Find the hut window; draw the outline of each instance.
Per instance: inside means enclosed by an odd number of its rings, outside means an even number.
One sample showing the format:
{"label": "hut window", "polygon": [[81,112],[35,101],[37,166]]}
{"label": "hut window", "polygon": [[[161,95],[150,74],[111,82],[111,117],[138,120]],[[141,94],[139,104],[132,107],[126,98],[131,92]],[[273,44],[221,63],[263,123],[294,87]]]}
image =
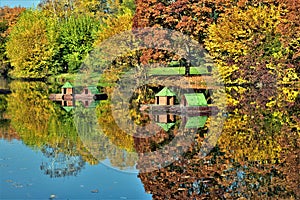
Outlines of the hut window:
{"label": "hut window", "polygon": [[88,94],[88,89],[85,89],[85,94]]}

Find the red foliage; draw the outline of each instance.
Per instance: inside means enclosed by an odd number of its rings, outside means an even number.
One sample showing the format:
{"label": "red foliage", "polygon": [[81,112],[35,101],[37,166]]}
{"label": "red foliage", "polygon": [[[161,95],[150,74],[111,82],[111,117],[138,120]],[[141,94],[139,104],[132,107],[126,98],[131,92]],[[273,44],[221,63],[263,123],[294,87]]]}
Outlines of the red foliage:
{"label": "red foliage", "polygon": [[2,37],[7,37],[9,34],[12,28],[16,23],[18,18],[20,15],[25,9],[26,8],[18,7],[11,8],[9,7],[0,7],[0,23],[1,23],[5,22],[8,27],[8,29],[2,33],[1,34]]}

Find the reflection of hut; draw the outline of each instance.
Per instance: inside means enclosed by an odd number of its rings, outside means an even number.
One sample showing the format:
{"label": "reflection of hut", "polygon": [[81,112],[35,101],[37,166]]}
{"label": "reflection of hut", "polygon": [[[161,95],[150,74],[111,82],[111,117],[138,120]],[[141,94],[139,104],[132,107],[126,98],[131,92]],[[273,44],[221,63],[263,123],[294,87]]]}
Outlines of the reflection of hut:
{"label": "reflection of hut", "polygon": [[156,123],[156,124],[160,126],[163,130],[168,131],[171,127],[175,125],[175,116],[171,114],[164,114],[160,115],[154,115],[154,120]]}
{"label": "reflection of hut", "polygon": [[207,116],[196,116],[194,117],[188,117],[186,122],[185,127],[186,129],[197,128],[202,128],[204,127],[206,122],[208,118]]}
{"label": "reflection of hut", "polygon": [[87,100],[83,101],[82,99],[83,106],[86,108],[96,108],[100,101],[91,100]]}
{"label": "reflection of hut", "polygon": [[73,100],[69,100],[65,101],[63,100],[62,102],[62,106],[65,106],[63,107],[68,106],[66,107],[74,106]]}
{"label": "reflection of hut", "polygon": [[165,114],[163,115],[155,115],[155,119],[154,117],[155,122],[162,123],[167,123],[174,122],[175,120],[175,116],[171,114]]}
{"label": "reflection of hut", "polygon": [[183,106],[208,106],[206,99],[203,93],[193,93],[189,94],[184,94],[182,99],[181,104]]}
{"label": "reflection of hut", "polygon": [[174,123],[155,123],[158,125],[165,131],[168,132],[166,131],[170,131],[168,130],[176,124]]}
{"label": "reflection of hut", "polygon": [[75,97],[76,100],[81,101],[84,103],[85,107],[87,107],[89,106],[91,102],[90,101],[94,99],[95,100],[105,100],[107,99],[107,95],[103,93],[100,93],[97,87],[95,86],[87,86],[83,88],[81,93],[80,94],[76,94]]}
{"label": "reflection of hut", "polygon": [[74,94],[74,89],[73,85],[69,82],[66,82],[62,87],[62,94],[70,94],[70,95]]}
{"label": "reflection of hut", "polygon": [[169,89],[170,88],[164,87],[160,92],[155,95],[156,99],[156,104],[161,105],[173,105],[175,104],[175,100],[176,94]]}
{"label": "reflection of hut", "polygon": [[63,106],[64,110],[68,112],[69,112],[75,107],[71,106]]}

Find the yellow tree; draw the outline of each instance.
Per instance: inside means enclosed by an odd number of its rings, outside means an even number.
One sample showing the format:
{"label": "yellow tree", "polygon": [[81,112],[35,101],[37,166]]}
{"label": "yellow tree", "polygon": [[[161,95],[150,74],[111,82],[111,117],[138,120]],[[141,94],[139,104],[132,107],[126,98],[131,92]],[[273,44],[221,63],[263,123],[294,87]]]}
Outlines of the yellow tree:
{"label": "yellow tree", "polygon": [[130,9],[124,9],[124,12],[116,15],[117,16],[111,16],[105,19],[103,19],[103,23],[100,26],[98,34],[98,38],[95,42],[95,45],[98,45],[106,39],[123,32],[126,31],[131,30],[132,26],[133,13],[132,12]]}
{"label": "yellow tree", "polygon": [[7,55],[5,50],[6,42],[8,39],[8,35],[9,35],[12,28],[16,23],[20,15],[25,9],[25,8],[18,7],[12,8],[6,7],[2,7],[4,8],[0,8],[0,73],[4,75],[7,75],[8,71],[11,67],[8,61]]}
{"label": "yellow tree", "polygon": [[217,67],[219,72],[223,76],[225,83],[252,83],[256,81],[255,77],[261,73],[271,75],[265,80],[274,78],[273,76],[276,71],[275,63],[273,60],[280,59],[283,53],[283,49],[278,38],[279,36],[275,30],[280,22],[280,17],[283,12],[282,7],[268,6],[264,6],[252,7],[250,6],[242,10],[240,7],[235,7],[225,15],[222,15],[217,24],[213,24],[208,28],[209,33],[208,37],[205,41],[206,49],[208,49],[210,54],[215,58]]}
{"label": "yellow tree", "polygon": [[13,77],[20,78],[43,78],[47,76],[50,72],[53,65],[53,57],[55,53],[55,44],[57,35],[54,29],[55,23],[52,19],[46,18],[44,14],[40,11],[36,10],[28,10],[23,13],[11,32],[9,39],[6,46],[7,55],[13,67],[11,74]]}

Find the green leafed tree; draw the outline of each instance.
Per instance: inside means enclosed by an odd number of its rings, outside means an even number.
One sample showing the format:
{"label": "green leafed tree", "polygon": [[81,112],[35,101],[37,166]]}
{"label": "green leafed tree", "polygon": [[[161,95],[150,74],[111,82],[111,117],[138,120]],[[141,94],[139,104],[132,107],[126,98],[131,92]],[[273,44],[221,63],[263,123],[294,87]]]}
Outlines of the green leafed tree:
{"label": "green leafed tree", "polygon": [[54,27],[56,22],[50,18],[46,18],[42,11],[36,10],[27,10],[21,15],[19,20],[12,30],[10,34],[9,39],[6,46],[7,55],[10,61],[13,68],[10,75],[16,78],[44,78],[50,74],[51,74],[54,69],[55,63],[53,60],[55,53],[56,40],[57,34]]}
{"label": "green leafed tree", "polygon": [[77,17],[72,16],[68,18],[63,21],[60,27],[60,33],[59,37],[60,49],[59,55],[61,58],[61,64],[63,68],[62,72],[68,72],[72,73],[77,71],[85,58],[88,54],[93,48],[93,43],[97,36],[97,31],[99,26],[99,22],[87,16],[81,15]]}

